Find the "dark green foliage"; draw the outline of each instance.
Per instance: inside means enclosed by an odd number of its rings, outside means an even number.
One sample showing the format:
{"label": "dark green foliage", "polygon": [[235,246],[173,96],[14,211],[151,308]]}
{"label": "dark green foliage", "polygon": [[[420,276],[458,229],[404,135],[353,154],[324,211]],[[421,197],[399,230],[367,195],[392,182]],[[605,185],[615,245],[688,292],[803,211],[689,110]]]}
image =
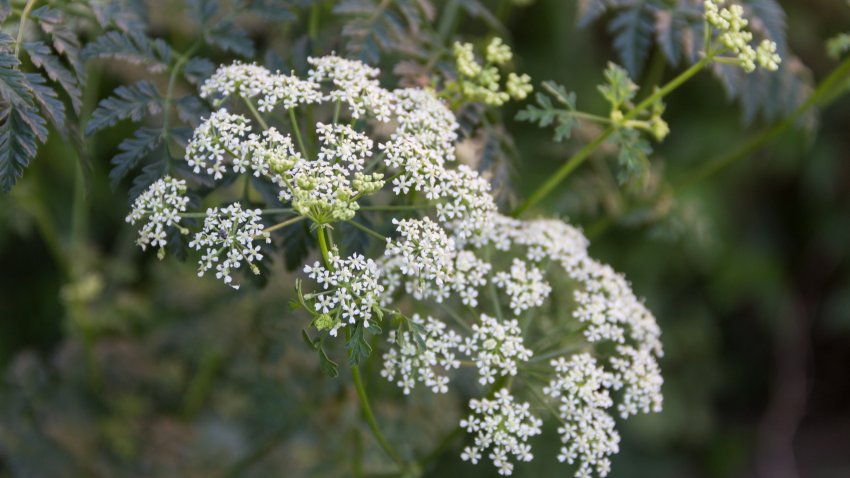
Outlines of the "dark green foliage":
{"label": "dark green foliage", "polygon": [[333,13],[349,18],[342,30],[342,34],[346,39],[346,49],[353,56],[372,64],[376,63],[383,52],[403,52],[407,55],[422,58],[427,58],[426,44],[431,40],[422,26],[430,23],[434,18],[435,12],[430,0],[396,0],[391,2],[372,0],[343,0],[334,7]]}
{"label": "dark green foliage", "polygon": [[37,150],[37,140],[42,142],[46,140],[47,132],[43,119],[32,108],[20,107],[7,103],[5,107],[0,110],[0,188],[4,192],[8,192],[14,184],[23,174],[24,170],[35,155]]}
{"label": "dark green foliage", "polygon": [[152,128],[142,127],[135,132],[133,137],[125,139],[119,144],[118,148],[121,152],[110,159],[113,166],[109,176],[112,186],[115,187],[120,180],[127,175],[129,171],[136,167],[139,161],[159,146],[162,142],[162,137],[161,130]]}
{"label": "dark green foliage", "polygon": [[113,93],[112,97],[101,100],[86,126],[85,133],[89,135],[103,129],[115,125],[119,120],[129,119],[138,123],[146,113],[157,114],[162,110],[162,99],[158,90],[152,82],[146,80],[142,80],[131,85],[118,87]]}
{"label": "dark green foliage", "polygon": [[652,149],[648,141],[637,131],[633,129],[619,129],[610,136],[610,141],[618,147],[618,161],[620,168],[617,174],[618,180],[622,183],[632,177],[642,177],[648,170],[650,166],[648,155],[652,153]]}
{"label": "dark green foliage", "polygon": [[653,39],[653,30],[657,8],[657,0],[633,0],[627,3],[628,7],[618,10],[614,15],[608,26],[609,31],[614,35],[613,44],[619,55],[621,61],[633,76],[639,75],[648,56]]}
{"label": "dark green foliage", "polygon": [[357,324],[349,327],[352,331],[350,336],[346,342],[349,353],[349,365],[355,366],[359,365],[369,357],[372,351],[372,348],[368,341],[366,326],[362,323]]}
{"label": "dark green foliage", "polygon": [[82,51],[82,57],[86,60],[97,58],[107,58],[125,61],[130,63],[143,65],[153,72],[161,72],[166,70],[172,58],[172,50],[166,42],[160,39],[153,40],[139,32],[131,32],[109,31],[88,44]]}
{"label": "dark green foliage", "polygon": [[42,42],[30,42],[22,44],[23,49],[26,51],[30,59],[35,66],[44,70],[51,81],[58,82],[71,99],[71,103],[75,113],[79,114],[82,102],[82,94],[77,79],[71,71],[63,65],[59,58],[51,53],[51,49]]}
{"label": "dark green foliage", "polygon": [[316,239],[307,221],[302,221],[284,229],[277,234],[283,237],[282,246],[286,270],[293,271],[300,267],[309,254],[311,250],[316,248]]}

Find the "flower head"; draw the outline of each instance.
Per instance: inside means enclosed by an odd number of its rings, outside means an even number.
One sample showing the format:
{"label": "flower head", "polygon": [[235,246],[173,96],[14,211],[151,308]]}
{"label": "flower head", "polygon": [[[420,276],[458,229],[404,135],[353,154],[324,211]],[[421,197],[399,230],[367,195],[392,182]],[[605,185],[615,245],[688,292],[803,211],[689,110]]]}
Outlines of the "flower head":
{"label": "flower head", "polygon": [[166,176],[152,183],[142,194],[136,198],[130,213],[126,218],[126,222],[133,224],[140,221],[145,221],[139,232],[139,236],[136,242],[144,251],[148,246],[159,247],[161,259],[167,241],[166,236],[168,227],[179,226],[181,213],[186,211],[189,200],[185,195],[186,191],[186,181]]}

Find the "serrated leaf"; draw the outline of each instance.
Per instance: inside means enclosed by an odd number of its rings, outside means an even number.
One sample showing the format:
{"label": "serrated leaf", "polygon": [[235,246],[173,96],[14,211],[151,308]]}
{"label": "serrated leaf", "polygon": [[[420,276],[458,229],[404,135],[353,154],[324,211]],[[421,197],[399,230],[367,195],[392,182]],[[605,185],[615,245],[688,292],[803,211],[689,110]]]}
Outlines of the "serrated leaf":
{"label": "serrated leaf", "polygon": [[143,65],[151,72],[162,72],[166,70],[172,56],[172,50],[165,41],[158,39],[151,39],[141,33],[134,32],[126,33],[111,31],[98,37],[84,48],[81,53],[83,59],[106,58],[122,60],[132,64]]}
{"label": "serrated leaf", "polygon": [[602,95],[611,105],[613,109],[618,109],[633,99],[638,89],[637,85],[633,82],[626,71],[617,64],[609,62],[604,74],[607,83],[597,87]]}
{"label": "serrated leaf", "polygon": [[639,132],[633,129],[618,129],[611,137],[610,141],[616,145],[619,149],[618,156],[618,161],[620,168],[618,175],[618,180],[622,183],[631,177],[642,176],[648,171],[650,165],[648,156],[652,151],[651,146],[647,140],[643,138]]}
{"label": "serrated leaf", "polygon": [[50,48],[45,44],[41,42],[25,42],[22,45],[34,65],[39,68],[43,69],[51,80],[59,83],[68,95],[71,100],[71,104],[75,112],[78,114],[82,105],[82,94],[77,80],[71,71],[65,67],[57,56],[53,55]]}
{"label": "serrated leaf", "polygon": [[120,152],[111,159],[111,163],[113,167],[109,174],[110,182],[113,188],[117,187],[118,182],[131,170],[136,167],[140,160],[160,145],[162,141],[161,129],[142,127],[136,131],[132,137],[124,139],[118,146]]}
{"label": "serrated leaf", "polygon": [[187,80],[197,85],[199,85],[212,75],[215,69],[215,65],[208,59],[201,57],[193,57],[187,61],[183,68],[182,73]]}
{"label": "serrated leaf", "polygon": [[593,22],[605,13],[609,6],[610,0],[578,0],[578,11],[577,20],[578,26],[583,28]]}
{"label": "serrated leaf", "polygon": [[56,92],[45,84],[46,80],[40,73],[25,73],[25,77],[28,83],[29,89],[40,108],[42,113],[58,132],[67,139],[69,136],[69,131],[65,119],[65,106],[58,98]]}
{"label": "serrated leaf", "polygon": [[199,125],[203,117],[208,117],[210,113],[208,106],[195,95],[188,95],[177,99],[174,103],[180,120],[195,127]]}
{"label": "serrated leaf", "polygon": [[231,20],[228,19],[220,22],[211,29],[205,34],[205,38],[209,43],[218,47],[226,51],[232,52],[245,57],[249,57],[253,56],[255,51],[253,43],[245,31]]}
{"label": "serrated leaf", "polygon": [[44,119],[37,114],[34,109],[15,106],[7,102],[0,111],[0,190],[7,193],[21,176],[23,172],[37,152],[37,140],[46,138],[47,131],[44,126]]}
{"label": "serrated leaf", "polygon": [[129,119],[136,122],[140,121],[145,113],[156,114],[161,111],[161,97],[155,85],[149,81],[143,80],[131,85],[118,87],[113,93],[112,97],[101,100],[92,115],[84,131],[88,135],[115,124],[120,120]]}
{"label": "serrated leaf", "polygon": [[164,159],[148,163],[142,170],[142,173],[137,176],[133,179],[133,183],[129,191],[129,198],[131,202],[152,184],[157,180],[164,176],[166,169],[166,161]]}
{"label": "serrated leaf", "polygon": [[84,84],[85,72],[85,66],[80,56],[81,43],[75,32],[68,27],[63,14],[59,11],[45,6],[31,11],[30,17],[37,19],[40,26],[44,32],[51,36],[53,47],[58,53],[65,56],[72,68],[79,82]]}
{"label": "serrated leaf", "polygon": [[610,23],[608,28],[611,33],[615,35],[613,45],[626,69],[634,76],[638,76],[642,70],[644,62],[648,54],[652,43],[654,31],[654,17],[657,9],[654,0],[636,0],[629,3],[627,8],[618,10]]}
{"label": "serrated leaf", "polygon": [[19,62],[15,57],[6,52],[0,52],[0,98],[13,105],[20,108],[29,108],[33,107],[33,99],[27,84],[26,78],[22,72],[17,69]]}
{"label": "serrated leaf", "polygon": [[288,2],[277,0],[254,0],[248,5],[246,10],[260,15],[264,18],[278,22],[290,22],[296,20],[297,16],[292,10],[292,6]]}
{"label": "serrated leaf", "polygon": [[338,377],[339,373],[338,368],[338,364],[329,358],[322,347],[320,346],[318,350],[318,353],[320,361],[320,368],[324,373],[332,378]]}
{"label": "serrated leaf", "polygon": [[350,337],[347,341],[346,344],[349,351],[349,363],[352,367],[358,365],[364,362],[371,354],[372,348],[365,335],[366,327],[361,323],[356,324],[358,325],[353,326],[353,330]]}

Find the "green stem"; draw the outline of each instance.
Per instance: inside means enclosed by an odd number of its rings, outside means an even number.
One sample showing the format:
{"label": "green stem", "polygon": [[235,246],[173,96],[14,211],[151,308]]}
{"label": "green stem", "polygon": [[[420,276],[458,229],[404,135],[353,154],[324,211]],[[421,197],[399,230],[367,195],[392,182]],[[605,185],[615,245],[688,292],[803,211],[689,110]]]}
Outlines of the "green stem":
{"label": "green stem", "polygon": [[[173,101],[173,93],[177,79],[185,64],[195,52],[200,48],[201,44],[200,39],[194,43],[183,53],[178,55],[170,75],[162,107],[163,115],[163,123],[161,133],[163,140],[164,147],[169,151],[168,146],[171,137],[169,128],[171,119],[170,108]],[[170,154],[166,154],[166,173],[170,173],[172,165],[172,158]]]}
{"label": "green stem", "polygon": [[303,140],[298,123],[296,118],[294,109],[290,107],[289,111],[289,115],[292,126],[294,132],[300,149],[306,160],[309,156],[308,151],[305,146]]}
{"label": "green stem", "polygon": [[371,408],[358,366],[354,364],[351,368],[353,380],[361,405],[362,411],[369,427],[381,447],[392,460],[402,467],[405,465],[404,461],[396,450],[391,446],[382,433],[378,425],[373,412]]}
{"label": "green stem", "polygon": [[302,220],[306,219],[306,216],[297,216],[281,222],[264,229],[264,232],[272,232],[279,229],[283,228],[301,221]]}
{"label": "green stem", "polygon": [[327,242],[325,235],[324,227],[320,225],[317,229],[317,237],[320,249],[321,254],[324,262],[329,271],[334,271],[329,257],[329,250]]}
{"label": "green stem", "polygon": [[360,211],[401,211],[418,210],[427,209],[435,207],[435,204],[421,204],[417,205],[396,205],[374,206],[360,206]]}
{"label": "green stem", "polygon": [[28,0],[22,12],[19,25],[15,47],[14,52],[15,58],[19,57],[20,50],[20,46],[22,42],[24,34],[26,24],[28,17],[36,2],[36,0]]}
{"label": "green stem", "polygon": [[832,95],[841,82],[847,80],[850,73],[850,57],[832,71],[815,89],[805,102],[798,107],[788,116],[779,122],[757,134],[737,147],[729,153],[713,161],[708,162],[687,177],[673,183],[674,193],[683,191],[734,163],[749,156],[763,145],[776,137],[785,130],[793,125],[811,108],[828,102],[833,99]]}
{"label": "green stem", "polygon": [[[569,174],[581,164],[617,130],[613,125],[605,129],[601,134],[571,157],[545,182],[532,193],[527,200],[512,213],[513,216],[518,216],[550,194]],[[683,84],[706,66],[711,60],[711,55],[703,58],[642,101],[623,116],[623,122],[631,120],[644,110]]]}
{"label": "green stem", "polygon": [[361,224],[357,222],[352,220],[353,221],[345,221],[349,224],[371,236],[379,240],[385,242],[387,238],[376,231]]}
{"label": "green stem", "polygon": [[260,113],[249,99],[243,98],[244,102],[247,106],[256,120],[257,120],[260,125],[264,130],[268,130],[269,126],[265,120]]}

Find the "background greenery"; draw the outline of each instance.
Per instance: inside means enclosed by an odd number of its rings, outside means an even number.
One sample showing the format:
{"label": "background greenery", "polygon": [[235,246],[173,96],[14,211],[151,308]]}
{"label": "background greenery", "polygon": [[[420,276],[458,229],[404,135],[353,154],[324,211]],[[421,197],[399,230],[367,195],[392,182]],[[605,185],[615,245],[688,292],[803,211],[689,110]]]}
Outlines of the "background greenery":
{"label": "background greenery", "polygon": [[[0,197],[0,476],[344,476],[358,471],[380,472],[384,458],[360,422],[349,376],[329,380],[298,336],[304,318],[288,309],[292,280],[278,254],[267,286],[234,292],[211,280],[196,279],[193,266],[170,259],[160,262],[134,247],[134,232],[124,223],[130,181],[109,188],[109,160],[132,127],[122,124],[87,138],[88,175],[70,144],[53,133],[11,193]],[[703,178],[693,175],[773,123],[762,119],[746,123],[719,83],[705,72],[667,98],[671,134],[656,150],[648,184],[618,186],[603,155],[590,160],[531,214],[566,215],[593,238],[592,252],[625,273],[656,314],[664,332],[665,412],[633,419],[624,425],[622,451],[614,460],[613,477],[850,477],[850,260],[850,98],[837,97],[820,111],[816,128],[790,128],[754,152]],[[575,2],[539,0],[521,8],[506,2],[482,2],[492,17],[461,12],[447,28],[453,36],[473,39],[499,32],[515,47],[516,67],[536,81],[555,80],[578,93],[583,108],[599,111],[604,105],[595,90],[607,61],[619,59],[604,21],[577,28]],[[245,56],[290,63],[299,51],[322,53],[347,48],[337,34],[346,17],[331,12],[333,2],[292,2],[291,18],[238,17],[258,49]],[[500,115],[513,143],[501,136],[496,170],[507,206],[534,190],[582,143],[553,144],[550,133],[513,120],[517,103]],[[367,370],[369,387],[382,397],[375,405],[389,436],[407,450],[425,450],[457,421],[461,405],[423,394],[406,402],[378,376],[374,362]],[[837,65],[825,52],[825,41],[850,26],[850,8],[840,0],[780,1],[787,13],[787,40],[817,83]],[[181,2],[146,2],[150,34],[184,50],[199,35]],[[89,64],[81,118],[115,87],[151,75],[138,66],[104,60]],[[517,467],[518,476],[569,476],[568,466],[556,463],[557,442],[537,442],[534,463]],[[452,450],[426,464],[432,476],[490,476],[492,468],[463,464]],[[659,84],[675,74],[653,46],[638,83]],[[199,49],[216,61],[227,61],[240,55],[205,43]],[[378,53],[389,82],[400,52]],[[168,75],[151,76],[163,89]],[[180,94],[191,93],[192,84],[180,83]],[[94,39],[95,28],[81,32],[84,39]],[[446,7],[438,1],[437,20]]]}

